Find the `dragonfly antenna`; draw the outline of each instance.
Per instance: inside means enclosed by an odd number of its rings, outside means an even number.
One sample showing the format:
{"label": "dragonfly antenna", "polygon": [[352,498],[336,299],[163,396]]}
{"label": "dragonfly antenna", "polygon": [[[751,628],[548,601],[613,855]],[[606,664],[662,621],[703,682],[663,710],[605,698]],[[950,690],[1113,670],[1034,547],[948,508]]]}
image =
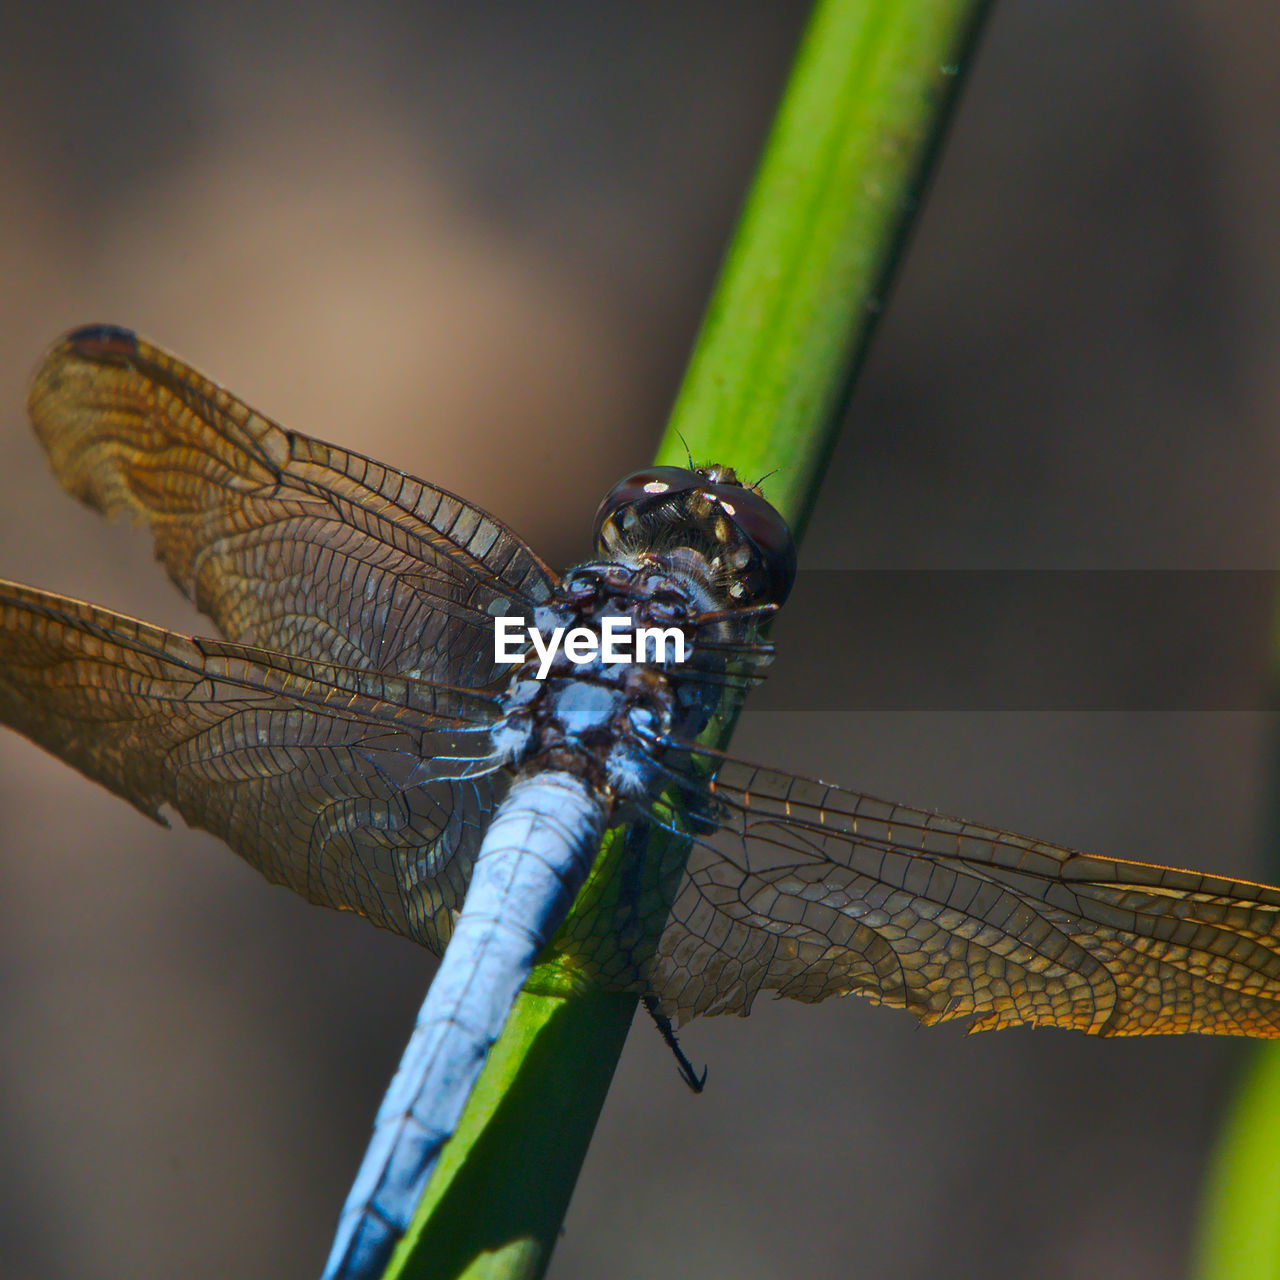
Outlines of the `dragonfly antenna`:
{"label": "dragonfly antenna", "polygon": [[692,453],[687,441],[682,432],[678,430],[675,433],[685,448],[688,466],[688,470],[693,471],[696,469]]}
{"label": "dragonfly antenna", "polygon": [[747,487],[756,492],[760,492],[762,485],[770,478],[774,475],[785,469],[782,465],[771,470]]}

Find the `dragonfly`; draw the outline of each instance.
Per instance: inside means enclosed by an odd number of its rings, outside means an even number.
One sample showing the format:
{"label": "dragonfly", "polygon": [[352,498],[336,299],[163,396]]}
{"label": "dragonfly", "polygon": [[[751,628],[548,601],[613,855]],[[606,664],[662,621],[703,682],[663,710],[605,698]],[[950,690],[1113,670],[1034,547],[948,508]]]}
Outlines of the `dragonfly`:
{"label": "dragonfly", "polygon": [[[318,904],[356,912],[442,956],[340,1217],[324,1280],[363,1280],[380,1274],[405,1229],[516,996],[540,958],[559,956],[581,980],[641,996],[666,1032],[697,1015],[746,1014],[762,992],[811,1002],[847,994],[911,1012],[925,1025],[967,1018],[970,1030],[1049,1025],[1105,1036],[1192,1033],[1280,1036],[1280,888],[1082,852],[745,762],[708,744],[773,661],[767,623],[791,591],[797,556],[784,519],[728,466],[648,467],[621,480],[594,517],[595,558],[558,575],[501,521],[451,493],[359,455],[284,429],[171,355],[126,329],[100,325],[73,330],[48,352],[31,386],[29,414],[61,484],[103,514],[126,513],[149,528],[159,560],[222,638],[186,637],[95,605],[13,582],[0,582],[0,720],[162,823],[165,808],[218,837],[265,876]],[[587,929],[561,928],[611,830],[621,847]],[[610,660],[604,636],[644,629],[686,644]],[[499,653],[499,622],[527,638],[515,656]]]}

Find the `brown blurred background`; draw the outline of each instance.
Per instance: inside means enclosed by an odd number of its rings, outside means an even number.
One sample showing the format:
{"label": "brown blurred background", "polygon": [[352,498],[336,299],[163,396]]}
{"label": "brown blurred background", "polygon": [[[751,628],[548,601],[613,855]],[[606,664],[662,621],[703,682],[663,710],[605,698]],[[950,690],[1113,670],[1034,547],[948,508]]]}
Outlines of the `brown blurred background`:
{"label": "brown blurred background", "polygon": [[[580,558],[597,498],[617,475],[649,459],[804,14],[801,4],[308,5],[68,4],[49,10],[6,3],[0,49],[0,398],[0,572],[180,627],[200,627],[130,530],[105,527],[57,490],[23,419],[24,384],[45,345],[70,324],[107,319],[139,328],[284,422],[431,478],[499,512],[555,563]],[[1278,565],[1280,456],[1280,12],[1274,5],[1009,0],[994,13],[934,188],[836,453],[801,563],[824,568],[1266,568]],[[0,1273],[11,1280],[310,1277],[318,1273],[338,1209],[434,962],[408,944],[269,888],[208,836],[158,828],[7,733],[0,743]],[[690,1096],[651,1027],[637,1022],[589,1156],[551,1273],[557,1277],[1174,1277],[1183,1273],[1198,1182],[1241,1048],[1212,1041],[1099,1042],[1049,1031],[968,1038],[849,1000],[812,1008],[762,1001],[752,1017],[691,1024],[683,1045],[711,1074],[704,1097]],[[1259,874],[1267,725],[1258,714],[767,714],[743,718],[740,753],[1109,854]],[[820,615],[791,615],[779,625],[780,667],[840,660]]]}

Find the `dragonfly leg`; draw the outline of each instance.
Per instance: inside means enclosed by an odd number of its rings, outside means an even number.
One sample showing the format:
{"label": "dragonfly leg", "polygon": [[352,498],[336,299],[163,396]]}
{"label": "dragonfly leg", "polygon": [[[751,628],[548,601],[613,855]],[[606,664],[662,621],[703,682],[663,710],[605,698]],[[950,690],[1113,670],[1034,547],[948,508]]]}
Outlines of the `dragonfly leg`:
{"label": "dragonfly leg", "polygon": [[653,1020],[664,1041],[677,1060],[680,1075],[686,1084],[695,1094],[703,1091],[709,1070],[705,1065],[700,1077],[680,1046],[674,1030],[669,1019],[662,1011],[656,996],[651,993],[647,993],[642,997],[645,1008]]}

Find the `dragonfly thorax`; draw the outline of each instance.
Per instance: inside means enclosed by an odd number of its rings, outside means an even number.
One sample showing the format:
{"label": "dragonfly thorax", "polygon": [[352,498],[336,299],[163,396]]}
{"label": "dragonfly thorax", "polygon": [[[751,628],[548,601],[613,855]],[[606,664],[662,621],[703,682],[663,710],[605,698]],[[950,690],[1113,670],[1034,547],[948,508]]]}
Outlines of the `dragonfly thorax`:
{"label": "dragonfly thorax", "polygon": [[700,555],[638,556],[635,563],[592,562],[568,571],[551,600],[536,611],[533,623],[542,636],[584,629],[602,637],[607,621],[627,620],[628,630],[677,631],[684,637],[685,661],[664,657],[608,662],[602,642],[594,656],[577,662],[563,645],[547,660],[532,651],[514,674],[505,695],[503,714],[493,732],[494,752],[520,770],[555,769],[580,775],[602,794],[635,800],[654,794],[662,782],[662,755],[671,742],[695,739],[722,703],[724,671],[735,648],[753,640],[761,618],[755,609],[739,617],[723,609],[710,582],[712,571]]}

